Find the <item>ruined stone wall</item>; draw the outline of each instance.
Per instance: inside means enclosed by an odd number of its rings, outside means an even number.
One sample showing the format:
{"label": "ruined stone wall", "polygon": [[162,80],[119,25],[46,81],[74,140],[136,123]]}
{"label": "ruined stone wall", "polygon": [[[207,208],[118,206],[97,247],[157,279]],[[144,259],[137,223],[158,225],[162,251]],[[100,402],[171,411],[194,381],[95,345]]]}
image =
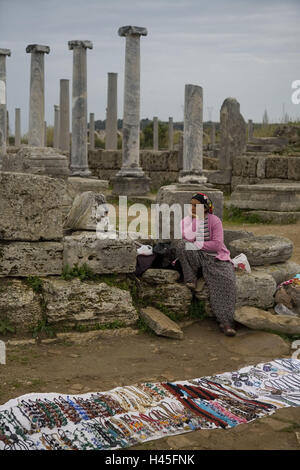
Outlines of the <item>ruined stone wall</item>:
{"label": "ruined stone wall", "polygon": [[[163,185],[178,181],[178,176],[179,172],[182,168],[182,162],[178,150],[169,151],[165,150],[160,151],[146,150],[142,150],[140,153],[140,164],[146,175],[151,178],[151,189],[156,189]],[[109,179],[116,174],[121,167],[122,163],[122,150],[114,151],[99,149],[98,150],[89,150],[89,167],[93,175],[101,179]],[[204,157],[204,169],[216,169],[217,165],[217,160],[213,158]]]}
{"label": "ruined stone wall", "polygon": [[232,192],[238,185],[247,184],[267,183],[278,182],[288,182],[295,183],[296,181],[300,181],[300,156],[287,156],[264,154],[262,155],[246,155],[235,157],[233,160],[232,177],[231,186]]}

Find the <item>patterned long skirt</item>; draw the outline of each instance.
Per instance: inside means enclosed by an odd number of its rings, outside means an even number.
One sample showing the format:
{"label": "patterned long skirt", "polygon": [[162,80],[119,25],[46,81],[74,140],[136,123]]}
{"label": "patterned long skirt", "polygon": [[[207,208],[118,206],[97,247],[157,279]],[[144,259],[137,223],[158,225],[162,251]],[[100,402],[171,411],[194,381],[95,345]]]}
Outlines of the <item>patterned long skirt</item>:
{"label": "patterned long skirt", "polygon": [[236,298],[236,288],[234,267],[230,261],[222,261],[212,256],[201,250],[186,250],[186,242],[182,240],[177,240],[175,244],[176,250],[176,255],[180,262],[182,269],[185,282],[195,282],[197,279],[197,274],[200,267],[202,270],[203,277],[208,287],[210,303],[211,308],[219,323],[232,325],[234,322],[234,314]]}

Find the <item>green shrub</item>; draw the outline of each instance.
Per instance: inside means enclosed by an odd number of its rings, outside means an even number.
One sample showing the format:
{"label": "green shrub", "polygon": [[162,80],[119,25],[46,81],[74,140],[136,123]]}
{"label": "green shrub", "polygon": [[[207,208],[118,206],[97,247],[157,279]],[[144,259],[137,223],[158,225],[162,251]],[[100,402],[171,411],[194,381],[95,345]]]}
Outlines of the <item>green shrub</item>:
{"label": "green shrub", "polygon": [[148,326],[142,317],[139,317],[139,318],[137,322],[137,328],[139,329],[140,333],[147,333],[154,336],[155,334],[153,330]]}
{"label": "green shrub", "polygon": [[36,338],[45,337],[49,338],[53,338],[56,336],[56,332],[54,327],[53,326],[48,324],[48,322],[46,318],[44,318],[38,322],[36,326],[31,327],[29,331],[31,332],[33,337]]}
{"label": "green shrub", "polygon": [[208,316],[205,311],[205,302],[197,299],[193,297],[193,298],[189,307],[188,316],[192,319],[198,319],[203,320],[203,319],[208,317]]}
{"label": "green shrub", "polygon": [[15,327],[13,327],[7,317],[0,319],[0,334],[5,335],[6,335],[9,333],[15,333]]}
{"label": "green shrub", "polygon": [[42,292],[42,285],[43,287],[42,280],[37,276],[29,276],[25,281],[28,286],[32,288],[34,292],[38,293]]}
{"label": "green shrub", "polygon": [[61,278],[65,280],[70,280],[75,278],[79,278],[81,281],[90,280],[96,280],[99,278],[85,262],[82,266],[78,266],[78,264],[75,264],[72,269],[69,265],[65,265],[62,273]]}
{"label": "green shrub", "polygon": [[[153,121],[151,121],[143,130],[140,137],[140,148],[142,149],[153,148]],[[158,121],[159,144],[159,148],[167,148],[168,146],[168,125],[162,121]]]}
{"label": "green shrub", "polygon": [[262,220],[260,216],[254,213],[252,214],[246,214],[243,210],[238,208],[231,205],[228,207],[229,206],[224,206],[223,211],[223,222],[235,224],[251,223],[256,224],[270,224],[271,222],[266,221]]}
{"label": "green shrub", "polygon": [[105,149],[105,144],[104,140],[100,139],[99,137],[95,136],[95,148],[100,148]]}

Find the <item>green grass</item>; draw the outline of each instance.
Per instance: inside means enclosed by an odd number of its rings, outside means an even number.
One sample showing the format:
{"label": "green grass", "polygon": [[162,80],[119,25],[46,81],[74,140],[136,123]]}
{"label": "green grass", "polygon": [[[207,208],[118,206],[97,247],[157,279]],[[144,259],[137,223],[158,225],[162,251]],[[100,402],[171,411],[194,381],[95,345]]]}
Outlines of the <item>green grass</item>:
{"label": "green grass", "polygon": [[30,276],[25,279],[26,284],[33,289],[33,291],[37,293],[41,293],[42,291],[43,284],[41,279],[37,276]]}
{"label": "green grass", "polygon": [[228,207],[229,206],[224,206],[223,211],[223,222],[227,224],[233,225],[250,224],[269,224],[273,222],[267,222],[263,220],[262,220],[260,216],[256,214],[247,214],[242,210],[231,205]]}
{"label": "green grass", "polygon": [[254,138],[259,137],[273,137],[274,132],[279,126],[279,124],[274,124],[258,125],[254,123],[253,128],[253,136]]}
{"label": "green grass", "polygon": [[14,333],[16,332],[15,327],[11,324],[10,320],[6,317],[0,319],[0,334],[4,335],[5,336],[9,333]]}
{"label": "green grass", "polygon": [[140,333],[145,333],[149,334],[153,336],[156,336],[155,332],[149,327],[142,317],[139,317],[138,321],[137,322],[137,328],[138,328]]}
{"label": "green grass", "polygon": [[122,279],[121,277],[116,275],[117,274],[103,274],[97,276],[97,281],[106,283],[108,285],[113,287],[117,287],[123,290],[130,290],[130,280],[125,278]]}
{"label": "green grass", "polygon": [[47,318],[43,318],[43,319],[39,321],[36,325],[31,327],[29,330],[31,333],[33,337],[38,339],[42,337],[53,338],[56,336],[56,332],[55,328],[51,325],[48,324]]}
{"label": "green grass", "polygon": [[189,307],[188,317],[191,319],[197,319],[202,320],[206,318],[208,318],[208,316],[205,311],[205,302],[197,299],[194,296]]}
{"label": "green grass", "polygon": [[65,265],[62,273],[61,278],[65,280],[70,280],[75,278],[79,278],[81,281],[90,280],[96,280],[99,278],[98,277],[86,263],[81,266],[78,266],[78,264],[75,264],[72,269],[69,265]]}

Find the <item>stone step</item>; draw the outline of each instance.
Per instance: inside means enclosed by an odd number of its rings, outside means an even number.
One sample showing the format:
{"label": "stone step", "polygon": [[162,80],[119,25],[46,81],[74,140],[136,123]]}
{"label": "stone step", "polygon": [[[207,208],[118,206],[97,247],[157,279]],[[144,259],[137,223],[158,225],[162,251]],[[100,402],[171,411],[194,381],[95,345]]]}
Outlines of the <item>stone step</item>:
{"label": "stone step", "polygon": [[300,211],[300,183],[292,183],[288,184],[280,183],[274,184],[265,184],[243,185],[238,185],[235,190],[231,195],[230,204],[241,209],[265,210],[278,211],[296,212]]}

